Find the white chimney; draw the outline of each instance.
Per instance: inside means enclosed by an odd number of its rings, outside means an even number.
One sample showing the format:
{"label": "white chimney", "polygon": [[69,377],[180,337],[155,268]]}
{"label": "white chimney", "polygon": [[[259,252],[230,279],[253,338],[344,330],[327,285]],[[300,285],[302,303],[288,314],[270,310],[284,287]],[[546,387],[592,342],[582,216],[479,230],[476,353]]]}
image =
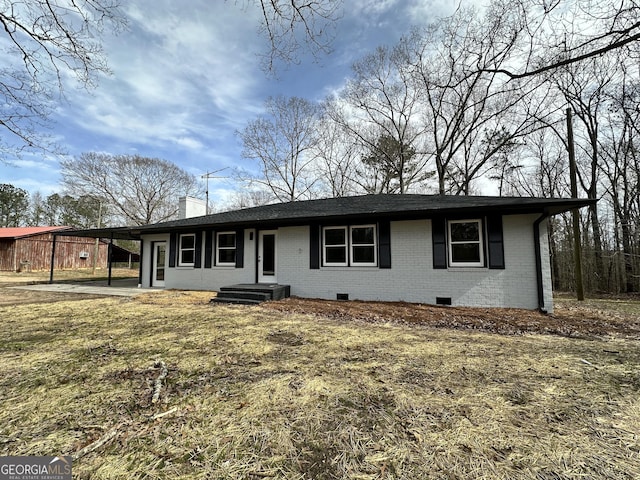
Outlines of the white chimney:
{"label": "white chimney", "polygon": [[179,207],[178,218],[183,219],[206,215],[206,203],[204,200],[193,197],[186,196],[179,198]]}

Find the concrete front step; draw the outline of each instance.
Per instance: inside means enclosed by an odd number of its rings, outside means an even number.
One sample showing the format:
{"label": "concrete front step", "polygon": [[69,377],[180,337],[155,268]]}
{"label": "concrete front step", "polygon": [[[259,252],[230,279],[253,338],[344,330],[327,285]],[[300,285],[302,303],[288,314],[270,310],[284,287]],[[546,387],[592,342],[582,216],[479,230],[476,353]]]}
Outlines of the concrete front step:
{"label": "concrete front step", "polygon": [[290,296],[290,285],[268,284],[237,284],[235,285],[221,287],[217,297],[213,298],[210,302],[219,303],[250,304],[255,304],[270,300],[279,300]]}
{"label": "concrete front step", "polygon": [[257,305],[263,302],[264,300],[247,299],[239,298],[227,297],[229,298],[221,297],[215,297],[210,300],[210,303],[236,304],[243,305]]}
{"label": "concrete front step", "polygon": [[271,299],[271,294],[267,292],[252,291],[246,290],[221,290],[218,294],[216,298],[234,298],[241,299],[262,301],[266,301]]}
{"label": "concrete front step", "polygon": [[274,300],[279,300],[290,296],[290,285],[270,284],[234,284],[236,285],[225,286],[220,288],[220,293],[227,291],[259,292],[270,294],[269,299]]}

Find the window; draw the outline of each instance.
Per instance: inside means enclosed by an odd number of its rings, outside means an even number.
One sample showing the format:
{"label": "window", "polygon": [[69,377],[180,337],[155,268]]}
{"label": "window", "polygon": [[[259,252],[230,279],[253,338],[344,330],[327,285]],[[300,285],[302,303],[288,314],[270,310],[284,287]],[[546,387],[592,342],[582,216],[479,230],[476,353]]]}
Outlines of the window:
{"label": "window", "polygon": [[484,266],[483,239],[482,224],[481,220],[457,220],[448,222],[449,232],[449,264],[452,266]]}
{"label": "window", "polygon": [[365,225],[363,226],[339,227],[325,227],[323,230],[323,265],[328,266],[377,266],[376,227],[373,225]]}
{"label": "window", "polygon": [[195,234],[186,234],[180,235],[179,246],[179,259],[178,266],[194,266],[195,258]]}
{"label": "window", "polygon": [[236,260],[236,236],[235,232],[218,232],[216,239],[216,265],[227,266],[235,266]]}
{"label": "window", "polygon": [[323,229],[323,243],[324,247],[323,252],[323,260],[324,265],[333,266],[347,266],[347,227],[331,227]]}
{"label": "window", "polygon": [[351,227],[351,259],[352,265],[371,266],[375,266],[376,264],[375,226],[371,225],[369,226],[363,226]]}

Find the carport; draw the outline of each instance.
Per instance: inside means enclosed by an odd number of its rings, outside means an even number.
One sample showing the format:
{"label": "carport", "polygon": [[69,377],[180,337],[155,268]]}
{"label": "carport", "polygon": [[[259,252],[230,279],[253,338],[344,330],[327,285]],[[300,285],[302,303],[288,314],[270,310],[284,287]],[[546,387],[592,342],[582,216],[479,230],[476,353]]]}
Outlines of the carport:
{"label": "carport", "polygon": [[[57,237],[64,236],[68,236],[85,237],[97,239],[108,239],[108,276],[107,285],[111,287],[112,279],[112,270],[114,254],[114,250],[117,246],[112,242],[115,240],[129,240],[140,241],[139,235],[133,233],[132,228],[128,227],[116,227],[110,228],[106,228],[67,230],[57,232],[53,235],[53,239],[51,257],[51,267],[50,271],[49,284],[52,284],[54,280],[54,270],[56,250],[56,243]],[[141,285],[142,275],[142,263],[140,260],[138,279],[138,284]],[[141,260],[143,253],[142,251],[143,245],[141,241],[139,255]]]}

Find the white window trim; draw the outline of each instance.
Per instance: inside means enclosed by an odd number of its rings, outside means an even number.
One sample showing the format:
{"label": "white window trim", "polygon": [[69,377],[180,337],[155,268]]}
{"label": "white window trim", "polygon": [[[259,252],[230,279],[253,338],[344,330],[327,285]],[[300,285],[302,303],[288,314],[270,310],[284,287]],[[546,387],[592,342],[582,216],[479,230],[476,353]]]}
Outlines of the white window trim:
{"label": "white window trim", "polygon": [[[232,250],[237,251],[237,236],[236,238],[237,233],[233,231],[225,231],[223,232],[216,232],[215,266],[221,266],[226,267],[231,266],[235,267],[236,262],[220,262],[219,259],[220,259],[219,252],[222,250]],[[234,247],[221,247],[219,240],[220,235],[228,235],[233,233],[234,237]]]}
{"label": "white window trim", "polygon": [[[348,266],[349,262],[349,248],[348,250],[349,239],[348,230],[346,226],[332,226],[328,227],[323,227],[322,240],[323,264],[325,266]],[[326,230],[343,230],[344,232],[345,244],[339,245],[326,245]],[[338,247],[343,247],[345,251],[345,262],[328,262],[326,257],[327,247],[335,248]]]}
{"label": "white window trim", "polygon": [[[351,260],[351,265],[356,266],[377,266],[378,262],[377,253],[377,236],[376,225],[372,224],[367,225],[356,225],[350,226],[350,233],[349,237]],[[373,244],[353,244],[353,230],[359,228],[373,228]],[[355,262],[353,259],[355,258],[354,253],[354,247],[358,246],[365,247],[373,247],[374,257],[374,262]]]}
{"label": "white window trim", "polygon": [[[322,232],[322,265],[329,267],[378,267],[378,249],[377,228],[375,224],[363,224],[365,225],[335,226],[331,226],[323,227]],[[359,228],[373,228],[374,240],[372,244],[354,244],[352,236],[353,230]],[[354,262],[354,248],[359,246],[373,247],[374,255],[374,262]],[[326,245],[326,230],[340,230],[344,231],[345,243],[340,245]],[[327,262],[327,247],[342,247],[345,251],[345,262]]]}
{"label": "white window trim", "polygon": [[[465,219],[463,220],[449,220],[447,223],[447,232],[448,254],[449,266],[454,267],[485,267],[485,243],[484,238],[483,223],[482,219]],[[458,223],[478,223],[479,241],[468,241],[452,242],[451,225]],[[452,246],[456,244],[479,244],[479,255],[480,257],[479,262],[453,262],[453,250]]]}
{"label": "white window trim", "polygon": [[[178,267],[195,267],[195,256],[196,234],[180,234],[179,237],[178,261]],[[193,251],[194,262],[182,262],[182,251]],[[183,248],[182,244],[185,237],[193,237],[193,247],[189,248]]]}

